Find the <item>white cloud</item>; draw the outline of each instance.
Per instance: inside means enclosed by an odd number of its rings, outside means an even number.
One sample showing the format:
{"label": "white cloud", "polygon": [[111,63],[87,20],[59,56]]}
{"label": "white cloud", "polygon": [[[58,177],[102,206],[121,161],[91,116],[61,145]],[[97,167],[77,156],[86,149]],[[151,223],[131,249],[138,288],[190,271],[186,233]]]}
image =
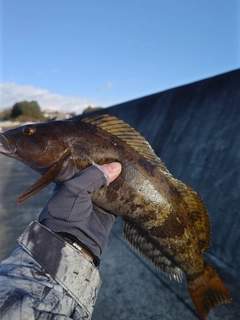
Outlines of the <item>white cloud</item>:
{"label": "white cloud", "polygon": [[31,85],[19,85],[15,83],[2,83],[0,86],[0,110],[6,109],[11,107],[17,102],[25,100],[30,101],[34,100],[38,102],[42,110],[50,109],[54,110],[76,112],[77,114],[81,114],[83,110],[89,106],[96,106],[97,104],[94,99],[90,99],[77,97],[65,96],[58,94],[52,93],[46,89],[37,88]]}
{"label": "white cloud", "polygon": [[114,82],[110,81],[105,84],[97,88],[98,91],[101,91],[109,88],[113,86]]}

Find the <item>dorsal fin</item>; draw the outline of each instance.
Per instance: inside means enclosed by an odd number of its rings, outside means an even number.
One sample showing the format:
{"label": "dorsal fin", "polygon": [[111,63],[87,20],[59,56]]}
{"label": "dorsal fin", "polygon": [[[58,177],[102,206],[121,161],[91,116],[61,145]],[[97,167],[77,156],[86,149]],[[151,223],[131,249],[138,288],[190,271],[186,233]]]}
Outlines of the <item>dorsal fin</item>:
{"label": "dorsal fin", "polygon": [[171,180],[175,187],[181,195],[187,208],[188,215],[191,220],[193,224],[199,240],[199,246],[202,253],[207,250],[209,246],[210,242],[210,232],[211,234],[210,226],[210,222],[207,210],[203,201],[198,194],[187,185],[176,179],[172,178]]}
{"label": "dorsal fin", "polygon": [[113,116],[110,116],[106,114],[101,115],[96,115],[88,118],[84,118],[82,121],[96,126],[108,132],[122,140],[134,149],[143,157],[154,165],[162,170],[166,173],[170,174],[161,159],[157,156],[152,148],[148,142],[135,130],[129,125],[123,121]]}
{"label": "dorsal fin", "polygon": [[157,271],[161,271],[167,274],[171,280],[173,277],[176,281],[181,282],[182,280],[182,271],[178,267],[174,266],[172,262],[166,257],[162,253],[157,247],[154,242],[147,238],[144,233],[139,230],[134,224],[127,220],[123,218],[123,234],[126,240],[131,247],[139,254],[143,255],[146,260],[150,262],[154,266]]}

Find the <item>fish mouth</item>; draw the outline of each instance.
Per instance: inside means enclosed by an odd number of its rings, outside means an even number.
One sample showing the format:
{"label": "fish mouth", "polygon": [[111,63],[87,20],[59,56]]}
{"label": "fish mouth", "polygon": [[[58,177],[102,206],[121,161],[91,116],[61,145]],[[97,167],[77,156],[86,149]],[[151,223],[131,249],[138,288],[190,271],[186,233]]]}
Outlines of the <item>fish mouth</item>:
{"label": "fish mouth", "polygon": [[12,139],[8,138],[3,134],[0,134],[0,153],[2,153],[6,155],[14,155],[16,153],[17,149],[16,143]]}

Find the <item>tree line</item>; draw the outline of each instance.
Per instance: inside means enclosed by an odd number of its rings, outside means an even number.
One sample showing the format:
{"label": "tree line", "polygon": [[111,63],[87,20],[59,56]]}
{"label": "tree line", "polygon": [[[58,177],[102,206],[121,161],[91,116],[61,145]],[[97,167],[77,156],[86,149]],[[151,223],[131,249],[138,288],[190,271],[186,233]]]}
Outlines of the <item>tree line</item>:
{"label": "tree line", "polygon": [[[36,101],[21,101],[23,102],[19,102],[15,103],[13,107],[2,111],[0,113],[0,121],[5,121],[10,120],[23,122],[32,121],[34,122],[39,121],[50,120],[46,118],[45,118],[42,111],[40,107]],[[82,113],[84,114],[93,112],[99,109],[102,109],[102,107],[94,107],[88,106]]]}
{"label": "tree line", "polygon": [[36,101],[30,101],[32,102],[26,101],[21,101],[23,102],[19,102],[15,103],[13,107],[9,109],[2,111],[0,115],[0,120],[5,121],[3,120],[8,120],[29,121],[40,121],[44,120],[44,117],[39,105]]}

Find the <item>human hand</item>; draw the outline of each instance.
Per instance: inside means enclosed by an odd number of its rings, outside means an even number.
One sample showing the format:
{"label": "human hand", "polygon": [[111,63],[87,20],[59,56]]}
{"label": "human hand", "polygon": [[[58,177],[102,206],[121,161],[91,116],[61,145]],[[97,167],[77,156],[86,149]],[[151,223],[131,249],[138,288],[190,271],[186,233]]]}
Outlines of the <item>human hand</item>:
{"label": "human hand", "polygon": [[108,238],[112,225],[115,220],[115,216],[111,214],[106,214],[93,210],[91,198],[92,193],[101,187],[106,186],[117,178],[121,171],[121,164],[116,162],[99,166],[95,164],[92,165],[61,185],[55,187],[53,195],[48,202],[41,213],[39,219],[41,223],[53,231],[66,235],[71,238],[73,238],[94,255],[97,256],[101,255],[107,243]]}

